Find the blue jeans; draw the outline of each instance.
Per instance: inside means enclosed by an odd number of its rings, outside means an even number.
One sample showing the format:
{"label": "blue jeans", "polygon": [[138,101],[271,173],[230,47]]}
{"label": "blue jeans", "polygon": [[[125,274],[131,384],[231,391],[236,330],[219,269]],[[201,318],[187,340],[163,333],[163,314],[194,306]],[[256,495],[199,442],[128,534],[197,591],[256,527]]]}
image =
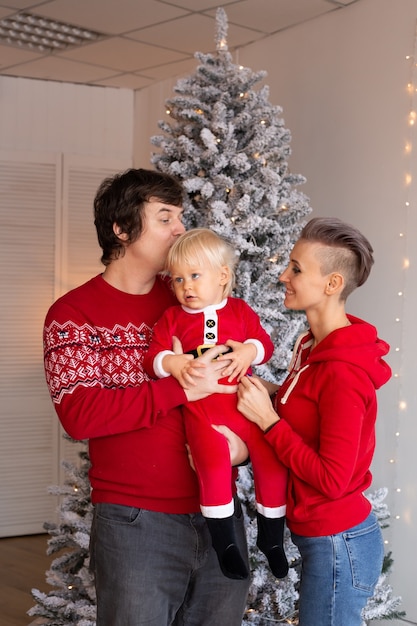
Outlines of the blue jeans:
{"label": "blue jeans", "polygon": [[[222,575],[205,521],[201,514],[181,515],[159,513],[125,506],[101,503],[96,505],[91,536],[91,565],[94,572],[97,595],[97,626],[184,626],[241,626],[250,580],[232,580]],[[242,554],[247,555],[246,540],[242,514],[239,502],[235,501],[236,530]]]}
{"label": "blue jeans", "polygon": [[361,612],[372,595],[381,571],[384,552],[381,530],[374,514],[370,514],[364,522],[343,532],[331,536],[307,537],[292,534],[292,540],[299,550],[302,560],[299,611],[299,626],[358,626],[362,625]]}

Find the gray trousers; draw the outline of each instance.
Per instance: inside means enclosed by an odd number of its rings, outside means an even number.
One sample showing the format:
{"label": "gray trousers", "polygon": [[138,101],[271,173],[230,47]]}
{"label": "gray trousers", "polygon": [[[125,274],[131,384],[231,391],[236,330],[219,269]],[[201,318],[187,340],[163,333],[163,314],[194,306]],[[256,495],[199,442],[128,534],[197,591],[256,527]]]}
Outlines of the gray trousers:
{"label": "gray trousers", "polygon": [[[201,514],[183,515],[166,514],[128,507],[103,503],[96,505],[91,537],[91,561],[94,572],[97,595],[97,626],[241,626],[250,581],[228,579],[221,572],[205,521]],[[240,504],[236,500],[235,507],[236,532],[242,554],[247,557],[246,538]]]}

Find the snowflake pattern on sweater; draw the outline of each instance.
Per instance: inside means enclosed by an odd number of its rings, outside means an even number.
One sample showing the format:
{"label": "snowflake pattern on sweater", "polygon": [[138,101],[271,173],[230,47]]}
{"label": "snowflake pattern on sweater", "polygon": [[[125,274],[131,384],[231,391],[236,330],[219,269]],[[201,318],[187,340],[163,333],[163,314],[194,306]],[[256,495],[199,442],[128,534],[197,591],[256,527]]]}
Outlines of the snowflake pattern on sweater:
{"label": "snowflake pattern on sweater", "polygon": [[152,330],[144,323],[138,327],[130,323],[125,327],[117,325],[111,329],[84,324],[80,327],[71,321],[59,324],[54,321],[45,330],[44,336],[45,348],[45,368],[46,378],[54,403],[60,403],[65,393],[71,393],[78,386],[92,387],[99,385],[104,388],[136,386],[150,379],[142,367],[143,355],[149,346]]}

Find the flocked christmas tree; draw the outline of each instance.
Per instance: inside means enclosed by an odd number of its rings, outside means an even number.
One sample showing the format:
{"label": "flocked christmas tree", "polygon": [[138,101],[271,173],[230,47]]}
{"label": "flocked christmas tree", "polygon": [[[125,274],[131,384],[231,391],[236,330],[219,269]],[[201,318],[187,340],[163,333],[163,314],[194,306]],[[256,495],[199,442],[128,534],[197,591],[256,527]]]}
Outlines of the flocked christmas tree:
{"label": "flocked christmas tree", "polygon": [[256,90],[253,86],[265,77],[265,71],[256,72],[233,63],[227,45],[227,18],[223,9],[217,9],[216,54],[194,54],[200,62],[194,75],[179,80],[174,89],[176,96],[166,101],[166,110],[170,120],[158,122],[164,135],[153,136],[151,142],[161,150],[153,155],[152,161],[156,168],[180,178],[186,191],[184,208],[187,227],[208,227],[231,240],[240,254],[235,295],[246,300],[260,316],[276,347],[275,354],[267,366],[257,372],[271,380],[278,380],[288,364],[294,340],[304,322],[303,315],[285,310],[278,278],[288,260],[290,251],[301,230],[303,219],[310,211],[308,198],[296,188],[305,181],[304,177],[290,173],[288,164],[291,136],[283,121],[281,107],[270,104],[268,85]]}
{"label": "flocked christmas tree", "polygon": [[[178,81],[174,89],[176,95],[167,101],[166,108],[169,119],[158,123],[163,134],[152,138],[152,143],[160,149],[151,157],[155,168],[180,178],[186,191],[184,207],[187,227],[209,227],[232,241],[240,255],[235,296],[243,298],[257,311],[276,346],[274,357],[267,365],[257,369],[257,374],[278,383],[284,376],[295,339],[306,323],[302,314],[285,310],[278,278],[285,266],[291,249],[310,210],[308,198],[296,188],[304,182],[304,177],[290,173],[288,162],[291,136],[283,121],[281,107],[270,105],[268,87],[252,88],[264,79],[265,72],[256,72],[234,64],[227,46],[227,18],[223,9],[217,9],[216,54],[195,54],[200,63],[194,74]],[[54,588],[50,593],[32,592],[37,604],[30,611],[31,616],[43,616],[45,625],[62,626],[69,624],[95,626],[95,597],[92,577],[89,571],[88,538],[92,512],[88,474],[88,456],[85,450],[80,452],[81,465],[66,464],[67,480],[64,487],[51,490],[63,497],[60,509],[60,524],[45,524],[51,538],[48,542],[48,554],[60,553],[47,573],[47,580]],[[250,467],[240,469],[239,494],[244,505],[251,565],[252,580],[244,622],[260,625],[276,623],[297,623],[299,555],[287,532],[285,547],[291,566],[288,576],[281,580],[273,579],[263,555],[256,547],[256,526],[252,475]],[[386,579],[392,561],[387,554],[384,572],[364,614],[366,621],[397,617],[400,598],[394,597]],[[386,493],[383,489],[370,497],[381,524],[385,525],[389,514],[383,502]]]}

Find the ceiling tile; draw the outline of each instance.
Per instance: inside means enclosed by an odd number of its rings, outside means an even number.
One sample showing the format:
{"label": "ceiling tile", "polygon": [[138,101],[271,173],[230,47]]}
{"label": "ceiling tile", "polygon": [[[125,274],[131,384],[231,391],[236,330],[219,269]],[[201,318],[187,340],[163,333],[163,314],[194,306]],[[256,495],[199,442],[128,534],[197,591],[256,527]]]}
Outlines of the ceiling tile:
{"label": "ceiling tile", "polygon": [[108,69],[75,62],[53,56],[49,56],[43,59],[22,64],[1,72],[4,74],[32,78],[69,82],[84,83],[90,83],[97,80],[107,78],[111,73]]}
{"label": "ceiling tile", "polygon": [[79,60],[102,66],[106,66],[113,69],[130,72],[171,61],[182,60],[186,55],[178,52],[174,52],[128,39],[119,37],[116,37],[91,44],[75,49],[60,53],[59,57],[63,57],[75,60]]}
{"label": "ceiling tile", "polygon": [[107,79],[95,81],[94,82],[95,85],[111,87],[134,89],[132,90],[140,89],[147,86],[151,84],[152,80],[148,78],[136,75],[132,73],[127,73],[112,77]]}
{"label": "ceiling tile", "polygon": [[29,7],[34,6],[32,5],[37,4],[32,0],[6,0],[0,4],[0,6],[6,8],[10,11],[11,8],[15,13],[19,10],[25,10]]}
{"label": "ceiling tile", "polygon": [[[242,0],[224,0],[223,2],[219,2],[219,0],[175,0],[175,5],[191,11],[199,12],[214,8],[220,6],[225,7],[232,3],[236,4]],[[162,2],[165,0],[159,0]]]}
{"label": "ceiling tile", "polygon": [[197,65],[197,60],[193,58],[175,63],[166,64],[144,70],[144,74],[151,76],[155,80],[162,80],[179,76],[184,76],[195,72]]}
{"label": "ceiling tile", "polygon": [[293,25],[313,18],[335,8],[325,0],[286,0],[275,0],[275,3],[268,0],[243,0],[237,4],[230,5],[227,9],[227,16],[229,23],[229,29],[232,29],[232,23],[262,31],[269,34],[273,33]]}
{"label": "ceiling tile", "polygon": [[40,53],[33,52],[16,46],[9,46],[0,44],[0,71],[3,68],[9,68],[14,65],[31,61],[42,56]]}
{"label": "ceiling tile", "polygon": [[33,12],[50,18],[85,27],[108,34],[120,34],[131,30],[148,26],[162,21],[166,21],[187,14],[185,10],[153,0],[56,0],[35,8]]}
{"label": "ceiling tile", "polygon": [[[143,42],[158,42],[165,47],[191,54],[196,51],[207,52],[213,51],[217,48],[215,44],[216,28],[215,19],[205,15],[193,14],[193,15],[177,19],[171,22],[147,28],[142,30],[129,33],[129,37],[137,39]],[[238,46],[248,42],[252,42],[264,35],[258,32],[237,26],[229,25],[228,34],[228,44],[229,48]]]}
{"label": "ceiling tile", "polygon": [[9,17],[13,15],[16,12],[13,10],[11,10],[5,7],[0,6],[0,19],[4,19]]}

